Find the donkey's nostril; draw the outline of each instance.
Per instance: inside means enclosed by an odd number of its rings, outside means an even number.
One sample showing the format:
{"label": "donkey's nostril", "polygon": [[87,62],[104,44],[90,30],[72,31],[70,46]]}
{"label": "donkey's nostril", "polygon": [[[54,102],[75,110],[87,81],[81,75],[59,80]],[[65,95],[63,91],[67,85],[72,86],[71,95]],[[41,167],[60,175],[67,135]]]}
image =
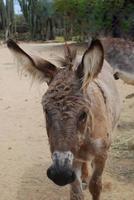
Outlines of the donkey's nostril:
{"label": "donkey's nostril", "polygon": [[54,176],[55,178],[55,172],[54,168],[50,167],[49,169],[48,167],[47,174],[48,178],[52,180],[53,178]]}
{"label": "donkey's nostril", "polygon": [[76,178],[76,175],[74,171],[73,170],[71,178],[71,182],[74,182]]}
{"label": "donkey's nostril", "polygon": [[68,183],[66,184],[69,184],[75,181],[76,176],[74,171],[70,171],[68,172],[67,173],[67,177],[68,177],[67,181]]}

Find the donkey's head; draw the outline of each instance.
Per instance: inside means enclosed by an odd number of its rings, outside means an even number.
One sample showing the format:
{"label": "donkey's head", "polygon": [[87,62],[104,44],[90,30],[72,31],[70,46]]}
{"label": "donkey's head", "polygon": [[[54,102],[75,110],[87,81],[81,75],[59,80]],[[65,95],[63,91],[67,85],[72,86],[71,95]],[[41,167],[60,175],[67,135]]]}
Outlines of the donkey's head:
{"label": "donkey's head", "polygon": [[87,134],[89,134],[92,130],[92,114],[90,110],[90,103],[87,98],[86,93],[87,88],[90,82],[97,77],[102,68],[104,56],[103,48],[99,40],[92,41],[90,46],[85,52],[80,62],[76,62],[71,56],[71,52],[66,45],[66,59],[62,68],[58,68],[49,62],[41,58],[35,57],[29,55],[20,48],[16,43],[11,40],[8,40],[7,44],[9,48],[14,54],[20,64],[28,71],[34,76],[40,80],[45,80],[48,84],[48,90],[44,95],[42,99],[43,110],[46,117],[46,122],[47,132],[51,150],[53,163],[51,167],[47,170],[47,174],[49,178],[57,184],[62,186],[71,183],[75,180],[75,173],[73,170],[73,165],[74,159],[77,159],[77,155],[81,147],[85,143]]}

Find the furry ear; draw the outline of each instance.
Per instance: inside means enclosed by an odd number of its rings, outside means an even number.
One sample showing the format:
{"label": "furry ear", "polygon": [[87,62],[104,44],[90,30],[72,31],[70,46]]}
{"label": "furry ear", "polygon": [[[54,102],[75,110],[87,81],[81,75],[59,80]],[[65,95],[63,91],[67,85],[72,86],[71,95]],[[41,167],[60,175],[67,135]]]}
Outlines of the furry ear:
{"label": "furry ear", "polygon": [[103,47],[100,41],[100,40],[96,39],[98,40],[92,40],[92,41],[89,47],[85,52],[82,58],[82,61],[80,65],[79,65],[76,73],[77,73],[78,78],[82,80],[82,86],[83,88],[87,86],[88,86],[89,82],[93,80],[93,79],[97,77],[101,70],[103,65],[104,56],[104,52]]}
{"label": "furry ear", "polygon": [[7,45],[8,47],[11,51],[16,59],[18,64],[21,68],[21,72],[22,71],[24,70],[29,72],[34,78],[39,80],[40,81],[45,81],[49,84],[54,77],[57,71],[57,67],[53,65],[53,64],[48,61],[43,59],[43,58],[38,57],[29,55],[14,42],[14,41],[10,39],[7,41]]}

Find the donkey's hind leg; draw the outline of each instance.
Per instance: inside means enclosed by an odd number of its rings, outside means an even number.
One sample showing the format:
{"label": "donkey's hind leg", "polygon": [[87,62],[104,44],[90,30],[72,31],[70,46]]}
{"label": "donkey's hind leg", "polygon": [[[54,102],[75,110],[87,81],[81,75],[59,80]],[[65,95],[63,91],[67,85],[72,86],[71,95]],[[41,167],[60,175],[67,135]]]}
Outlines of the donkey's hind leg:
{"label": "donkey's hind leg", "polygon": [[82,175],[81,171],[82,167],[82,163],[78,162],[75,162],[74,164],[74,168],[76,176],[76,180],[71,184],[70,199],[71,200],[84,200],[83,190],[82,185],[81,175]]}
{"label": "donkey's hind leg", "polygon": [[82,167],[81,171],[82,169],[82,174],[81,178],[82,180],[82,184],[83,190],[87,189],[89,182],[89,177],[88,168],[88,164],[89,163],[85,162],[82,164]]}
{"label": "donkey's hind leg", "polygon": [[104,169],[106,158],[107,160],[107,154],[102,154],[104,155],[100,155],[96,156],[93,162],[93,170],[94,170],[91,178],[89,184],[89,191],[90,191],[92,195],[92,199],[95,200],[100,200],[100,196],[102,188],[102,174]]}

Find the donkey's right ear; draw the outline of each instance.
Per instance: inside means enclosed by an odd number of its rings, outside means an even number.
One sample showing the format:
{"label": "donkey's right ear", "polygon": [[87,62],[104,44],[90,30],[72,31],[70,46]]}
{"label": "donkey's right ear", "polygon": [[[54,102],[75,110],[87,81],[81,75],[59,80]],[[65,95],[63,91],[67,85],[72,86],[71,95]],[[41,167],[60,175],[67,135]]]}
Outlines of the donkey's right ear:
{"label": "donkey's right ear", "polygon": [[30,73],[34,78],[39,80],[40,81],[45,81],[49,84],[52,80],[57,72],[57,67],[48,61],[43,59],[43,58],[33,56],[29,55],[14,42],[14,41],[10,39],[7,41],[7,45],[9,49],[10,49],[14,56],[17,60],[17,62],[23,71],[24,70]]}
{"label": "donkey's right ear", "polygon": [[88,86],[89,82],[90,82],[97,77],[101,70],[103,65],[104,57],[104,52],[103,47],[100,41],[101,40],[95,39],[97,40],[92,40],[91,44],[90,45],[83,55],[82,60],[76,72],[77,73],[77,77],[82,81],[82,88],[84,88]]}

